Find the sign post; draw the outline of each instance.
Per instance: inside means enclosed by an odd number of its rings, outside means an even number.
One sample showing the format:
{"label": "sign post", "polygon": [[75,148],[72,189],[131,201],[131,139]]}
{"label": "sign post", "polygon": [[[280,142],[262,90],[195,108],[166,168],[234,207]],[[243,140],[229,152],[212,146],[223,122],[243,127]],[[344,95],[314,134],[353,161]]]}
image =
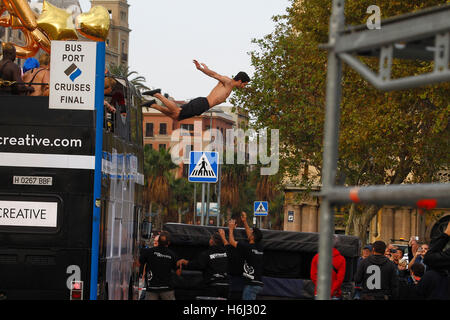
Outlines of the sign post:
{"label": "sign post", "polygon": [[52,65],[50,72],[50,82],[49,109],[78,110],[93,110],[96,114],[96,127],[94,187],[93,204],[91,261],[90,300],[97,300],[99,245],[101,202],[101,189],[103,146],[104,91],[105,63],[105,42],[79,41],[52,41],[51,59]]}
{"label": "sign post", "polygon": [[106,49],[105,42],[96,42],[96,50],[95,79],[94,102],[96,113],[96,133],[95,156],[94,190],[93,209],[92,243],[91,266],[90,299],[93,300],[97,300],[98,271],[99,253],[100,238],[101,196],[102,162],[103,146],[103,130],[104,108],[104,92],[105,70],[105,53]]}
{"label": "sign post", "polygon": [[52,41],[51,48],[51,57],[50,82],[49,105],[49,109],[86,110],[95,110],[96,94],[96,80],[98,43],[86,41]]}
{"label": "sign post", "polygon": [[254,215],[255,217],[259,217],[259,228],[261,228],[262,221],[262,217],[268,215],[268,202],[266,201],[255,201],[254,204]]}
{"label": "sign post", "polygon": [[218,180],[218,172],[219,156],[218,152],[191,151],[190,153],[189,172],[188,181],[193,182],[202,183],[202,195],[201,218],[201,225],[204,225],[205,211],[204,207],[205,199],[205,189],[206,183],[216,183]]}

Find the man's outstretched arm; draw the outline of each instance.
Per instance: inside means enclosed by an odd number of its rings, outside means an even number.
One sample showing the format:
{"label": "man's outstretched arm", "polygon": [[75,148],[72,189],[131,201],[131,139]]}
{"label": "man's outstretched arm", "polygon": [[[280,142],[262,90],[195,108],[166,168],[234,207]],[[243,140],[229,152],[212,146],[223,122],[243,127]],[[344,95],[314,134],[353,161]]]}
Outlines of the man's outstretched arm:
{"label": "man's outstretched arm", "polygon": [[223,229],[219,229],[218,231],[220,236],[221,236],[222,241],[225,246],[229,245],[229,243],[227,239],[226,240],[225,231]]}
{"label": "man's outstretched arm", "polygon": [[231,82],[231,78],[221,75],[214,71],[209,69],[204,63],[200,63],[196,60],[193,60],[193,61],[196,66],[196,68],[205,74],[219,81],[223,84],[225,85],[230,82]]}
{"label": "man's outstretched arm", "polygon": [[247,217],[245,212],[242,212],[241,215],[241,220],[243,223],[246,233],[248,239],[250,239],[251,234],[252,236],[252,231],[249,226],[247,221]]}
{"label": "man's outstretched arm", "polygon": [[234,220],[232,218],[229,222],[229,244],[236,248],[237,246],[237,242],[234,237],[234,229],[236,228],[236,224]]}

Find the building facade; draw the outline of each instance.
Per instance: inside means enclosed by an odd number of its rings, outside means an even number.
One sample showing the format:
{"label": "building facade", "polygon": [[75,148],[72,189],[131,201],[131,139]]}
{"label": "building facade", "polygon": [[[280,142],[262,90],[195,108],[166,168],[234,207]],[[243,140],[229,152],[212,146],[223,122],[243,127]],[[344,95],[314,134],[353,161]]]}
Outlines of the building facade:
{"label": "building facade", "polygon": [[[378,240],[397,243],[407,242],[412,236],[418,236],[421,241],[429,242],[433,236],[440,224],[450,219],[450,208],[438,208],[424,212],[414,208],[394,206],[383,206],[376,214],[369,227],[367,241],[371,243]],[[292,186],[288,186],[284,188],[285,195],[284,218],[284,225],[283,229],[287,231],[310,232],[319,232],[320,199],[310,195],[310,191],[317,192],[321,189],[318,187],[308,190],[304,188]],[[344,207],[336,209],[335,218],[335,232],[342,235],[345,231],[347,213]]]}
{"label": "building facade", "polygon": [[[210,138],[208,133],[210,128],[217,129],[225,139],[227,129],[231,129],[235,128],[236,124],[233,119],[233,116],[224,112],[218,108],[214,107],[204,114],[181,121],[176,121],[171,118],[152,108],[143,108],[143,123],[144,145],[151,145],[153,149],[159,150],[160,148],[169,149],[180,143],[183,138],[188,138],[191,143],[186,143],[184,150],[180,150],[180,155],[183,160],[176,173],[176,178],[184,177],[188,177],[188,160],[190,151],[199,151],[203,150],[211,143],[210,139],[214,139],[214,136]],[[176,129],[185,129],[184,137],[173,134]],[[198,146],[194,147],[196,139],[201,139],[201,147]],[[174,101],[180,106],[187,101]],[[198,137],[200,132],[203,137]],[[172,136],[176,139],[173,142]]]}
{"label": "building facade", "polygon": [[99,5],[105,7],[110,14],[111,20],[111,25],[109,35],[106,41],[106,66],[113,65],[121,66],[122,65],[128,66],[129,58],[129,47],[130,31],[128,22],[129,20],[129,5],[126,0],[91,0],[91,6]]}

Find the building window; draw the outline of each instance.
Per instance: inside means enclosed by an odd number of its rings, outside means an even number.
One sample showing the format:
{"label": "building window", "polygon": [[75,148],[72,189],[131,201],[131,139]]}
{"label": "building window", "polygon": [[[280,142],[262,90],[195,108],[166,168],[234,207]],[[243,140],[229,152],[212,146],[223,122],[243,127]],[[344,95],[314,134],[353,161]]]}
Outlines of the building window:
{"label": "building window", "polygon": [[160,125],[159,134],[164,135],[168,134],[167,133],[167,124],[165,123],[160,123]]}
{"label": "building window", "polygon": [[153,123],[146,123],[146,132],[145,136],[148,137],[152,137],[154,136],[153,129]]}
{"label": "building window", "polygon": [[166,149],[166,144],[159,144],[159,150],[164,149]]}
{"label": "building window", "polygon": [[187,135],[191,136],[193,131],[194,131],[194,125],[192,124],[181,124],[181,129],[182,129],[190,132],[188,133],[183,132],[181,135],[184,136],[189,136]]}
{"label": "building window", "polygon": [[185,153],[183,158],[185,159],[183,160],[189,160],[190,156],[190,152],[193,151],[193,145],[186,145],[186,148]]}
{"label": "building window", "polygon": [[121,10],[120,15],[122,21],[127,21],[127,16],[126,12],[122,11]]}
{"label": "building window", "polygon": [[146,144],[151,148],[149,149],[153,149],[153,144]]}

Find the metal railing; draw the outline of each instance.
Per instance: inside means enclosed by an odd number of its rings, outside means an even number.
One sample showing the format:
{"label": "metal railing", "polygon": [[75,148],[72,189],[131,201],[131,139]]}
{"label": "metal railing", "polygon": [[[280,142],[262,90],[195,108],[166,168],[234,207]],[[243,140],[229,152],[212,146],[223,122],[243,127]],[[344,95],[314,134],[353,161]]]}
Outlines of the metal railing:
{"label": "metal railing", "polygon": [[[328,64],[325,121],[322,181],[322,189],[319,194],[322,198],[320,219],[319,262],[317,300],[330,300],[332,257],[332,240],[334,232],[334,205],[351,203],[395,205],[403,205],[426,209],[450,207],[450,183],[369,186],[361,187],[343,187],[335,185],[338,155],[342,70],[342,61],[347,64],[378,89],[387,91],[405,89],[441,82],[450,82],[449,60],[450,54],[450,5],[444,5],[397,17],[387,19],[380,30],[369,30],[364,26],[350,28],[346,27],[344,14],[345,0],[333,0],[329,31],[329,42],[321,47],[328,50]],[[426,58],[434,61],[435,69],[430,73],[397,79],[391,79],[392,58],[405,58],[410,59],[415,57]],[[379,75],[375,73],[358,59],[356,55],[378,55],[380,59]],[[414,41],[413,48],[406,43]],[[430,43],[435,45],[430,53],[430,47]]]}

